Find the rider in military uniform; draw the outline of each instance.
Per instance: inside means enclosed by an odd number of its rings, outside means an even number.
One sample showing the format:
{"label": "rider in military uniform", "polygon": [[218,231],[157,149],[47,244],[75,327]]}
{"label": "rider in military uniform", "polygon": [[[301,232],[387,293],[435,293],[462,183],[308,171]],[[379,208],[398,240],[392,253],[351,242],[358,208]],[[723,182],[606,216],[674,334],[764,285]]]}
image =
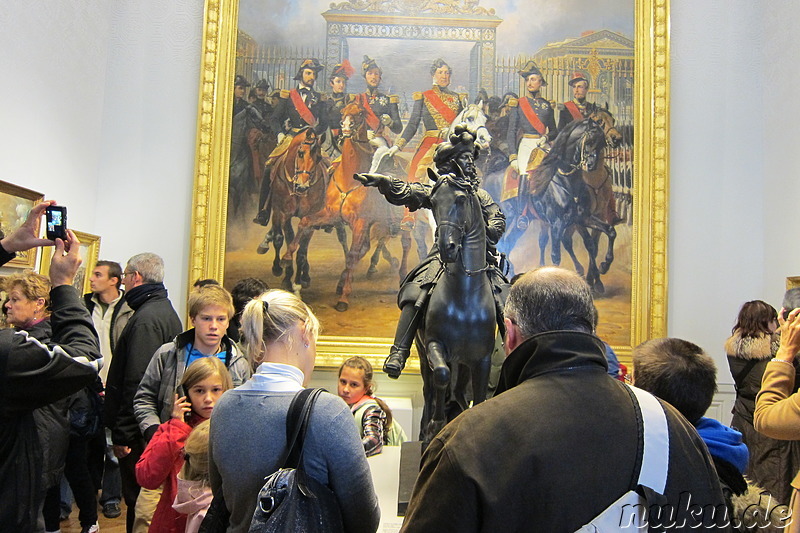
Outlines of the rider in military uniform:
{"label": "rider in military uniform", "polygon": [[327,105],[321,94],[313,89],[318,73],[324,68],[315,57],[303,60],[294,79],[298,82],[298,86],[291,90],[282,90],[277,104],[269,122],[272,129],[277,135],[278,145],[269,156],[265,165],[259,200],[259,212],[253,222],[266,226],[269,220],[271,209],[269,199],[269,194],[271,187],[271,179],[270,172],[275,160],[287,150],[294,135],[306,127],[311,127],[318,135],[323,136],[328,124]]}
{"label": "rider in military uniform", "polygon": [[[433,159],[438,175],[453,174],[471,182],[479,200],[486,225],[488,275],[493,287],[498,323],[502,329],[502,301],[509,284],[496,265],[496,244],[505,231],[505,216],[488,192],[480,188],[474,161],[477,157],[479,149],[475,142],[477,133],[468,129],[465,125],[458,125],[448,141],[437,145]],[[435,242],[426,258],[406,276],[402,283],[398,297],[398,305],[401,310],[394,341],[383,367],[390,378],[398,378],[405,365],[425,304],[444,268],[438,256],[438,249]],[[414,211],[421,208],[433,208],[430,200],[432,185],[406,181],[377,174],[358,174],[354,177],[368,186],[376,186],[391,204],[405,206]]]}
{"label": "rider in military uniform", "polygon": [[421,120],[425,131],[408,170],[408,181],[418,181],[432,161],[433,152],[436,145],[442,142],[444,135],[456,117],[467,105],[467,95],[455,93],[448,88],[451,81],[451,68],[442,58],[434,60],[430,70],[433,80],[433,88],[424,92],[413,92],[414,105],[408,122],[402,132],[401,137],[393,148],[392,155],[411,141],[416,134]]}
{"label": "rider in military uniform", "polygon": [[[507,144],[510,152],[509,157],[510,164],[507,172],[502,197],[502,201],[517,197],[524,198],[527,186],[527,175],[541,163],[550,143],[555,139],[557,132],[553,108],[549,102],[540,96],[540,88],[547,85],[542,74],[533,61],[528,61],[518,73],[525,81],[526,93],[522,98],[509,100],[509,117],[507,135]],[[518,223],[526,221],[525,208],[520,205],[512,216]]]}
{"label": "rider in military uniform", "polygon": [[[559,106],[559,112],[558,131],[562,131],[567,125],[574,121],[582,120],[589,117],[598,110],[598,106],[594,103],[586,101],[586,97],[588,92],[588,80],[579,72],[575,72],[568,83],[573,88],[573,98],[570,102],[565,102]],[[605,180],[601,186],[599,191],[595,191],[595,194],[609,198],[608,204],[606,209],[605,218],[606,222],[613,225],[617,224],[623,220],[618,214],[616,208],[616,203],[613,192],[611,180]]]}
{"label": "rider in military uniform", "polygon": [[579,72],[575,72],[568,83],[573,91],[573,99],[560,105],[559,106],[559,112],[558,131],[562,131],[566,125],[575,120],[581,120],[588,117],[597,110],[597,105],[586,100],[588,89],[588,80]]}
{"label": "rider in military uniform", "polygon": [[345,106],[353,100],[353,95],[346,93],[347,83],[349,79],[355,71],[346,58],[342,63],[335,65],[329,78],[329,83],[332,92],[328,97],[327,104],[328,108],[327,113],[327,119],[331,134],[329,152],[332,157],[340,155],[341,149],[341,123],[342,115],[341,113]]}
{"label": "rider in military uniform", "polygon": [[362,64],[362,74],[365,79],[367,88],[366,92],[356,95],[354,100],[364,109],[366,116],[366,121],[371,142],[378,150],[388,149],[391,143],[386,134],[387,129],[395,134],[400,134],[403,128],[399,113],[399,97],[395,95],[388,96],[378,90],[382,79],[382,70],[373,59],[365,55]]}

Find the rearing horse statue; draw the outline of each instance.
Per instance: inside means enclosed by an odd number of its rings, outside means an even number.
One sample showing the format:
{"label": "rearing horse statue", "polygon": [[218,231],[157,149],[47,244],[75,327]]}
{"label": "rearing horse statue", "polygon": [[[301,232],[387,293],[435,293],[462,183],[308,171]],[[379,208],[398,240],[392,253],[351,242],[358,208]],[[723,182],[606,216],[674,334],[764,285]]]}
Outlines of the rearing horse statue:
{"label": "rearing horse statue", "polygon": [[491,354],[493,350],[497,324],[501,319],[502,289],[507,283],[495,266],[494,259],[486,250],[493,247],[505,229],[505,217],[489,195],[478,187],[474,158],[477,154],[474,131],[460,126],[449,139],[437,147],[434,161],[441,175],[428,168],[432,185],[413,183],[374,174],[363,174],[354,176],[364,184],[377,187],[390,203],[407,206],[411,209],[430,208],[437,224],[435,244],[428,256],[404,280],[398,299],[401,312],[394,343],[383,369],[391,377],[398,377],[408,355],[413,337],[420,355],[425,403],[420,438],[428,443],[446,423],[468,407],[466,388],[471,382],[473,404],[480,403],[486,398]]}

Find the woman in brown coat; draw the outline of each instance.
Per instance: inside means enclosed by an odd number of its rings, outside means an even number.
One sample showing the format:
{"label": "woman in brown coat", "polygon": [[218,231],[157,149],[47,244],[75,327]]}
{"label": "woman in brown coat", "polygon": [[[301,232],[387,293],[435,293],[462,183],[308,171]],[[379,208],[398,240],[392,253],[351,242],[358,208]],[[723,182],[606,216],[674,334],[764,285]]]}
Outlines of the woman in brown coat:
{"label": "woman in brown coat", "polygon": [[[763,375],[762,386],[757,398],[754,420],[756,430],[770,437],[785,440],[800,440],[800,393],[794,392],[795,370],[793,362],[800,348],[800,308],[794,308],[784,321],[783,312],[779,318],[781,335],[779,349],[767,365]],[[800,475],[796,475],[792,483],[794,490],[791,498],[792,518],[800,516]],[[800,532],[800,521],[796,518],[791,523],[789,531]]]}

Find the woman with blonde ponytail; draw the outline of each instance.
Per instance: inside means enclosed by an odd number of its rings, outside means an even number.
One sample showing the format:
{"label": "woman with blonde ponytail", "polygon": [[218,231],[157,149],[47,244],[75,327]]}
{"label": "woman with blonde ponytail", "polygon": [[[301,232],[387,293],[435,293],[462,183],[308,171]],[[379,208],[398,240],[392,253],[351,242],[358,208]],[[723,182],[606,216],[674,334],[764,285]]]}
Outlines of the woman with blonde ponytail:
{"label": "woman with blonde ponytail", "polygon": [[[245,384],[224,394],[216,406],[210,430],[209,449],[209,476],[214,495],[223,497],[230,516],[229,532],[247,532],[256,506],[258,493],[266,478],[284,465],[277,464],[286,446],[286,418],[292,399],[308,382],[314,369],[319,322],[309,307],[294,294],[280,290],[270,290],[248,303],[242,314],[242,342],[256,373]],[[312,409],[303,447],[302,463],[306,473],[330,488],[336,494],[346,531],[371,533],[377,530],[380,516],[377,498],[359,434],[348,407],[338,396],[322,392]]]}

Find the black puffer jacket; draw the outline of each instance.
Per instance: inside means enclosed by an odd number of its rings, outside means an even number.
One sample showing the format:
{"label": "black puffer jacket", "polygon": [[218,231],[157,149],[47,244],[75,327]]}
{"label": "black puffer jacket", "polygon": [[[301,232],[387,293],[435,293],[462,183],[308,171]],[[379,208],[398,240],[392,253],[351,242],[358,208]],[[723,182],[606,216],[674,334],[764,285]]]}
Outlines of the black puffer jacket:
{"label": "black puffer jacket", "polygon": [[[52,311],[52,344],[44,344],[23,332],[17,332],[10,329],[0,330],[0,431],[0,522],[4,531],[29,532],[36,524],[36,497],[42,493],[42,447],[34,419],[33,411],[77,392],[95,379],[101,361],[99,347],[91,320],[76,290],[69,286],[58,286],[51,291]],[[9,255],[0,249],[0,264],[9,260]]]}

